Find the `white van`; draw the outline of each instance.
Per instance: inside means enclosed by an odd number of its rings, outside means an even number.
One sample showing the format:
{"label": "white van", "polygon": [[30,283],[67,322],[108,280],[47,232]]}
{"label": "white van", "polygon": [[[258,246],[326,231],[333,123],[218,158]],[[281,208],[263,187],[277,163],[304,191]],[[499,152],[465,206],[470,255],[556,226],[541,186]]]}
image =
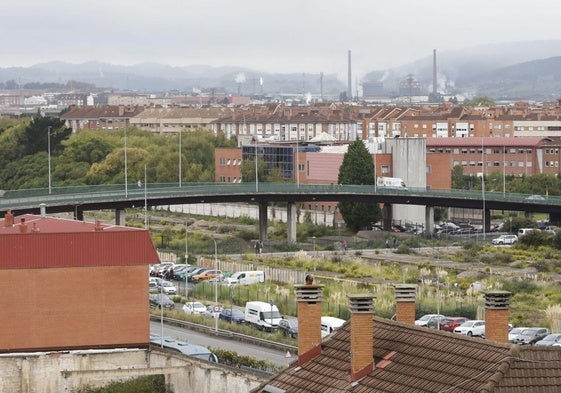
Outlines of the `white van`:
{"label": "white van", "polygon": [[388,188],[402,190],[407,191],[408,189],[403,179],[394,177],[378,177],[376,181],[376,183],[377,187],[382,188]]}
{"label": "white van", "polygon": [[243,271],[235,273],[231,276],[225,279],[225,281],[229,286],[234,285],[247,285],[257,283],[261,283],[265,281],[265,275],[263,271]]}
{"label": "white van", "polygon": [[329,335],[331,334],[343,325],[346,321],[342,319],[334,317],[328,316],[322,316],[321,319],[321,337],[324,338]]}
{"label": "white van", "polygon": [[272,331],[278,328],[278,324],[282,317],[276,305],[260,301],[251,301],[246,303],[245,310],[245,319],[246,323],[249,323],[261,330]]}

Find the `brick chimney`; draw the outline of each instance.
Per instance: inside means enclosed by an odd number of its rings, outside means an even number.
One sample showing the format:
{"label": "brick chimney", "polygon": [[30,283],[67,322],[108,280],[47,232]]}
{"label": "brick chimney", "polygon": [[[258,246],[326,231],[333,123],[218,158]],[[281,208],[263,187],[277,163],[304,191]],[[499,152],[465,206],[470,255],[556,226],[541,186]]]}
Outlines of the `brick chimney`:
{"label": "brick chimney", "polygon": [[509,304],[509,300],[512,293],[507,291],[491,291],[485,293],[485,338],[494,341],[504,343],[508,343]]}
{"label": "brick chimney", "polygon": [[20,233],[27,233],[28,231],[27,223],[24,221],[26,221],[25,218],[21,218],[21,220],[19,228]]}
{"label": "brick chimney", "polygon": [[374,294],[355,294],[348,296],[349,300],[349,309],[351,313],[351,320],[350,325],[351,331],[350,336],[351,354],[350,377],[352,382],[359,380],[370,373],[374,368],[373,332]]}
{"label": "brick chimney", "polygon": [[395,286],[396,314],[396,321],[414,325],[415,319],[415,307],[416,293],[417,285],[411,284],[399,284]]}
{"label": "brick chimney", "polygon": [[8,209],[6,213],[5,212],[4,221],[5,227],[12,227],[14,223],[14,217],[12,213],[11,209]]}
{"label": "brick chimney", "polygon": [[321,353],[321,344],[322,340],[321,333],[322,290],[324,285],[318,285],[313,283],[313,276],[307,275],[305,285],[295,285],[295,291],[298,304],[298,363],[300,366]]}

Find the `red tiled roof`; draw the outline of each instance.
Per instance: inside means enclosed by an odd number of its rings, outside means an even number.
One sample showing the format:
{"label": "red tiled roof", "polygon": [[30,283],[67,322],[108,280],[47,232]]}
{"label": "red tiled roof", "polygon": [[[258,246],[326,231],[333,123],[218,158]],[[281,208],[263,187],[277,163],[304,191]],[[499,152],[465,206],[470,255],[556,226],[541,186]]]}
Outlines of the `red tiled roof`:
{"label": "red tiled roof", "polygon": [[[0,221],[0,265],[2,269],[23,268],[48,268],[78,266],[108,266],[153,264],[160,262],[148,231],[141,229],[112,225],[97,225],[92,223],[26,214],[15,218],[13,226],[5,227],[5,219]],[[28,230],[25,234],[20,231],[22,217]]]}
{"label": "red tiled roof", "polygon": [[321,354],[300,366],[295,364],[252,391],[256,393],[264,392],[267,384],[292,393],[328,393],[342,392],[365,393],[377,392],[418,393],[438,392],[455,393],[483,392],[494,393],[540,392],[547,393],[558,392],[561,385],[561,350],[543,350],[537,347],[519,348],[514,346],[405,324],[374,316],[373,340],[375,368],[367,376],[355,383],[350,382],[350,322],[346,324],[321,345]]}

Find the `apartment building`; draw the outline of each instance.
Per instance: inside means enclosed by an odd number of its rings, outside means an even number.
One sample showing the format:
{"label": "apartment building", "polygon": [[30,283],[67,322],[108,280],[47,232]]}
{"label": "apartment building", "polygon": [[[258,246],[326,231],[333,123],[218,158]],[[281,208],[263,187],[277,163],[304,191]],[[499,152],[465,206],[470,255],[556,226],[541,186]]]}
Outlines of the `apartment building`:
{"label": "apartment building", "polygon": [[[499,171],[506,175],[525,176],[543,173],[546,163],[544,156],[544,143],[546,139],[539,137],[520,137],[516,138],[508,137],[490,137],[484,138],[466,137],[464,138],[428,138],[426,143],[427,153],[435,156],[433,166],[443,166],[449,170],[457,165],[462,166],[464,174],[480,176],[482,174],[488,175],[494,171]],[[555,162],[559,163],[558,149],[556,159],[554,157],[557,144],[552,141],[547,153],[553,150],[553,154],[547,154],[549,169],[552,164],[555,168]]]}

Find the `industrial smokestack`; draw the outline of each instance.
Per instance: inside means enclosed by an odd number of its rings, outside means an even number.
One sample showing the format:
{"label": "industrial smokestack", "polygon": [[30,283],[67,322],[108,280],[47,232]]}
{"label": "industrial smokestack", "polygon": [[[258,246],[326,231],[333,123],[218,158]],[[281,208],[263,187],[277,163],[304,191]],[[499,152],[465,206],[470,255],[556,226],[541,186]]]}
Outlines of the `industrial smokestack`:
{"label": "industrial smokestack", "polygon": [[323,102],[323,79],[324,75],[322,71],[320,74],[320,97]]}
{"label": "industrial smokestack", "polygon": [[437,64],[436,49],[434,49],[433,52],[433,92],[432,90],[433,95],[436,95],[437,93]]}
{"label": "industrial smokestack", "polygon": [[352,98],[352,82],[351,63],[351,50],[349,50],[348,53],[348,79],[347,96],[347,100],[349,100],[349,102]]}

